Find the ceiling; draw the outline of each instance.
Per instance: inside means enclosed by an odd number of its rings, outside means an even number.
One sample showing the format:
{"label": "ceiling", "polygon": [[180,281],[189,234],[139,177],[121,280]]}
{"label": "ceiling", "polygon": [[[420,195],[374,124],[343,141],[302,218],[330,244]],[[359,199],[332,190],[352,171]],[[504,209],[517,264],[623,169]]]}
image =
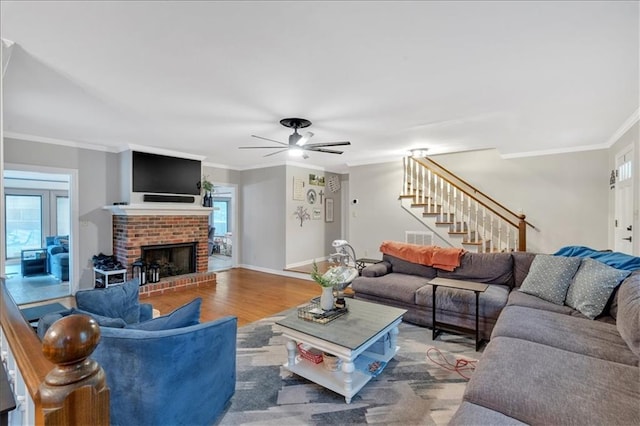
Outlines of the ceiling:
{"label": "ceiling", "polygon": [[280,164],[287,160],[286,153],[264,158],[272,150],[238,150],[238,146],[272,144],[253,138],[252,134],[286,142],[291,131],[278,123],[284,117],[300,117],[312,120],[313,143],[351,140],[343,155],[310,153],[310,158],[295,163],[339,171],[349,166],[398,158],[409,149],[427,147],[433,154],[491,148],[509,156],[605,148],[637,120],[639,104],[639,5],[638,1],[496,2],[250,2],[135,2],[1,1],[1,38],[14,42],[3,80],[5,136],[120,149],[133,145],[205,156],[205,163],[239,169]]}

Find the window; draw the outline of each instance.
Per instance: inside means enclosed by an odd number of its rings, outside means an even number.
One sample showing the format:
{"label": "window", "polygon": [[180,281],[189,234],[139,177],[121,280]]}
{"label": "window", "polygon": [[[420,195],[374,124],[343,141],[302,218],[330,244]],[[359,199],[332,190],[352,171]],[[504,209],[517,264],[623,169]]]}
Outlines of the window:
{"label": "window", "polygon": [[228,221],[229,204],[229,200],[214,200],[213,207],[213,225],[215,228],[215,235],[224,235],[228,232],[231,232],[231,227]]}
{"label": "window", "polygon": [[56,230],[55,235],[70,235],[70,213],[69,196],[56,196]]}
{"label": "window", "polygon": [[42,245],[42,230],[43,226],[42,221],[42,196],[38,195],[12,195],[6,194],[5,199],[6,257],[6,259],[16,258],[20,257],[21,250],[32,248],[40,248]]}

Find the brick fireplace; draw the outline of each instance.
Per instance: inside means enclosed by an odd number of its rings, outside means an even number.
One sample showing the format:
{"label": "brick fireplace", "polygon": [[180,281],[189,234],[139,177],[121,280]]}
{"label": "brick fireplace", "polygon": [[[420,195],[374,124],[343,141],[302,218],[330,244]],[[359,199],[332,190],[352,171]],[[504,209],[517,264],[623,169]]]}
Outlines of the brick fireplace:
{"label": "brick fireplace", "polygon": [[186,274],[161,278],[160,282],[147,284],[140,287],[140,296],[148,296],[189,287],[215,283],[215,273],[208,271],[208,215],[211,209],[197,208],[192,208],[193,211],[182,208],[135,207],[137,206],[110,206],[106,208],[112,211],[113,241],[113,253],[122,264],[126,265],[130,278],[132,274],[132,263],[142,257],[142,247],[174,245],[185,243],[195,245],[195,272]]}

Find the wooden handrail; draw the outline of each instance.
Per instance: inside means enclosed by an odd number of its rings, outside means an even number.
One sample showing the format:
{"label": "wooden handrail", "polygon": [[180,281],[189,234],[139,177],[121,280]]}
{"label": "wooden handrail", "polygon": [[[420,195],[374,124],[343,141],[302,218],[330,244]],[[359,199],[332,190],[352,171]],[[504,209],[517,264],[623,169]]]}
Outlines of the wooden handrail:
{"label": "wooden handrail", "polygon": [[[426,167],[430,168],[420,160],[424,160],[431,163],[459,181],[472,190],[496,205],[516,218],[523,221],[522,215],[515,213],[503,205],[473,186],[469,183],[430,158],[426,157],[421,158],[411,157],[416,161]],[[463,191],[463,192],[484,205],[484,203],[473,196],[462,188],[458,188]],[[450,180],[434,171],[431,171],[448,182],[454,184]],[[535,226],[525,220],[525,224],[536,230]],[[503,220],[507,220],[488,206],[485,206],[490,209],[496,214],[500,216]],[[519,226],[511,221],[507,221],[517,228]]]}
{"label": "wooden handrail", "polygon": [[55,322],[47,332],[42,343],[21,313],[17,305],[7,289],[4,279],[0,277],[0,319],[2,330],[21,378],[34,406],[33,423],[37,425],[56,425],[89,424],[99,426],[109,425],[109,394],[104,371],[95,361],[88,358],[99,342],[100,330],[94,319],[84,315],[70,315]]}
{"label": "wooden handrail", "polygon": [[42,355],[41,343],[31,327],[25,320],[15,302],[9,293],[3,278],[0,296],[0,322],[5,336],[10,347],[27,389],[34,403],[36,416],[35,420],[36,424],[44,424],[44,418],[40,399],[39,386],[44,380],[47,374],[55,366]]}

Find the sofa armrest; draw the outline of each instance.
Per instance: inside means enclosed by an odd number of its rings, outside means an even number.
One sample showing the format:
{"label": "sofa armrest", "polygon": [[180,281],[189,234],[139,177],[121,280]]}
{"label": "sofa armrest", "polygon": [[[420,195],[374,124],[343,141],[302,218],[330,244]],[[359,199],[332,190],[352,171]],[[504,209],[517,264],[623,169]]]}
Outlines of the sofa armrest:
{"label": "sofa armrest", "polygon": [[383,261],[372,265],[369,265],[362,269],[361,275],[367,277],[378,277],[383,276],[387,274],[391,271],[391,265],[388,261]]}
{"label": "sofa armrest", "polygon": [[140,303],[140,313],[139,322],[141,322],[149,320],[153,318],[153,308],[151,304],[144,303]]}

